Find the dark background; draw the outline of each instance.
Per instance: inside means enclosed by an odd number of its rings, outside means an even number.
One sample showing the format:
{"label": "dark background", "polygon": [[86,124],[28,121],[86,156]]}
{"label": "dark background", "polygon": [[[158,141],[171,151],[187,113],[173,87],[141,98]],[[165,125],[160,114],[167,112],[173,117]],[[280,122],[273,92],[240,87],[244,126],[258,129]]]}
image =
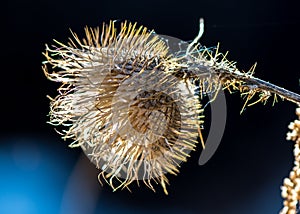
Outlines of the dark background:
{"label": "dark background", "polygon": [[265,105],[259,104],[247,109],[241,116],[239,113],[243,104],[238,94],[227,95],[228,120],[222,142],[212,159],[202,167],[197,164],[201,149],[191,153],[192,157],[182,165],[181,172],[178,176],[170,176],[169,196],[165,196],[158,185],[156,194],[144,187],[137,188],[134,184],[130,194],[127,190],[114,192],[106,184],[103,188],[97,182],[97,171],[79,149],[71,149],[67,146],[69,142],[64,142],[46,122],[49,109],[47,94],[54,96],[58,85],[45,79],[40,65],[44,59],[42,53],[45,43],[52,43],[53,38],[65,42],[70,35],[69,28],[83,36],[84,26],[97,26],[112,19],[135,21],[159,33],[179,38],[183,40],[192,40],[198,32],[198,21],[200,17],[205,17],[205,33],[201,41],[206,46],[215,46],[219,41],[223,52],[229,50],[229,58],[237,61],[240,69],[247,70],[254,62],[258,62],[255,76],[300,93],[299,80],[300,76],[299,61],[300,16],[298,2],[289,0],[211,1],[134,1],[56,1],[16,1],[2,3],[1,21],[1,92],[0,153],[0,214],[70,213],[75,214],[114,213],[236,213],[278,213],[281,207],[280,187],[284,177],[288,175],[293,163],[293,143],[285,140],[288,123],[295,119],[295,105],[288,102],[280,102],[273,107],[271,100]]}

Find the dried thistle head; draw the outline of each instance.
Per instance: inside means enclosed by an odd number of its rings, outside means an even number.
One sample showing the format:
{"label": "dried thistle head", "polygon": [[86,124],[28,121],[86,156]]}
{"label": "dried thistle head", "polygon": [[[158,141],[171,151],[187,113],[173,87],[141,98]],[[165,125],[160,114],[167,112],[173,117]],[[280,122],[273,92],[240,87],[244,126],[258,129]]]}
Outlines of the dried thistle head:
{"label": "dried thistle head", "polygon": [[[56,41],[58,46],[51,49],[47,46],[45,54],[47,60],[43,69],[48,79],[63,83],[58,90],[59,95],[51,99],[50,108],[50,124],[65,127],[60,132],[64,139],[72,139],[71,147],[81,147],[101,171],[99,179],[103,178],[114,190],[126,187],[135,180],[143,180],[147,186],[154,190],[151,181],[161,184],[166,194],[167,173],[176,175],[179,171],[179,163],[186,160],[190,151],[194,150],[201,124],[200,116],[202,111],[199,99],[194,92],[196,86],[172,75],[181,64],[171,56],[173,55],[163,41],[151,31],[144,27],[138,27],[134,24],[125,22],[121,25],[121,29],[118,34],[113,21],[103,26],[101,35],[98,28],[94,29],[85,28],[86,38],[81,41],[75,33],[67,46]],[[48,72],[47,64],[51,66],[52,71]]]}
{"label": "dried thistle head", "polygon": [[254,77],[255,64],[248,72],[243,72],[237,69],[235,62],[230,61],[226,58],[227,54],[219,53],[219,46],[214,50],[200,45],[198,41],[203,32],[203,21],[201,18],[199,35],[187,47],[174,52],[164,38],[142,26],[126,22],[122,23],[119,32],[115,26],[115,22],[111,21],[108,25],[103,24],[102,31],[98,28],[85,28],[85,38],[80,40],[75,32],[67,45],[56,41],[56,46],[46,48],[43,70],[48,79],[62,84],[58,90],[59,94],[54,98],[50,98],[50,125],[64,127],[59,132],[64,139],[72,139],[71,147],[81,147],[94,164],[102,170],[99,176],[99,182],[103,178],[113,189],[126,188],[134,181],[142,180],[154,192],[154,188],[151,182],[160,183],[166,194],[167,173],[176,175],[179,171],[180,161],[186,161],[190,151],[194,150],[199,136],[204,148],[200,127],[202,123],[202,111],[200,101],[203,95],[210,95],[212,102],[220,89],[237,90],[246,98],[245,107],[255,94],[259,95],[258,99],[247,106],[260,102],[265,102],[273,95],[276,102],[276,95],[296,103],[300,102],[300,96]]}

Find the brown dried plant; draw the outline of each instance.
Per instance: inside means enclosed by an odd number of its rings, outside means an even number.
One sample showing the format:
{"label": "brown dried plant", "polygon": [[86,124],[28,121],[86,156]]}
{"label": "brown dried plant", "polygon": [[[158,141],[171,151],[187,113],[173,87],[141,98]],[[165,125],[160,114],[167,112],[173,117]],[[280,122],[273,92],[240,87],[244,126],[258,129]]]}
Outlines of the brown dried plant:
{"label": "brown dried plant", "polygon": [[[198,136],[204,148],[201,132],[203,115],[200,100],[204,94],[217,94],[220,89],[238,90],[246,100],[244,107],[260,102],[265,102],[273,96],[275,102],[278,96],[296,103],[300,102],[299,95],[254,77],[255,64],[248,72],[239,71],[234,62],[227,60],[227,54],[219,53],[219,46],[213,51],[200,45],[198,41],[203,32],[203,20],[200,20],[200,33],[181,55],[173,52],[162,38],[145,27],[127,22],[122,23],[119,33],[113,21],[108,24],[103,24],[102,31],[98,28],[85,28],[86,37],[82,40],[74,33],[67,45],[55,41],[57,46],[47,46],[44,55],[46,59],[43,66],[43,71],[48,79],[62,84],[58,90],[59,94],[55,97],[50,99],[50,125],[64,127],[59,132],[65,140],[72,139],[71,147],[81,147],[101,171],[99,175],[99,182],[103,178],[113,189],[126,188],[134,181],[143,180],[144,184],[155,192],[152,182],[159,183],[167,195],[166,183],[168,185],[167,173],[176,175],[179,171],[180,161],[186,161],[190,151],[195,149]],[[258,97],[254,102],[248,103],[253,97]]]}
{"label": "brown dried plant", "polygon": [[281,188],[282,192],[282,196],[284,199],[283,208],[280,213],[283,214],[293,214],[297,213],[299,207],[300,193],[300,107],[296,109],[296,114],[299,118],[291,122],[288,127],[291,131],[287,133],[287,140],[290,140],[295,141],[294,150],[294,166],[290,173],[289,178],[285,178],[284,181],[283,185]]}

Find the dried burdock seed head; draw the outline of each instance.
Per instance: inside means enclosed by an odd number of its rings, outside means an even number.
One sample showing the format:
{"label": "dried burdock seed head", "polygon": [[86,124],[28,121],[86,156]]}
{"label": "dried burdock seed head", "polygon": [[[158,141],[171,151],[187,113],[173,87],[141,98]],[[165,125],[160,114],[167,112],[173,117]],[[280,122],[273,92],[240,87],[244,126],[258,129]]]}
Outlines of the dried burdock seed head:
{"label": "dried burdock seed head", "polygon": [[247,72],[242,72],[237,69],[234,62],[228,61],[225,54],[219,53],[219,47],[212,49],[200,45],[198,41],[203,33],[203,21],[201,18],[199,35],[189,44],[179,41],[179,51],[173,51],[166,38],[144,28],[128,22],[122,23],[118,32],[114,20],[107,24],[103,24],[102,31],[98,28],[85,28],[85,38],[81,40],[74,32],[67,46],[55,40],[56,46],[47,46],[44,55],[46,59],[43,66],[43,70],[47,78],[53,81],[62,83],[55,98],[50,98],[50,124],[63,127],[59,132],[65,139],[72,139],[71,147],[81,147],[86,154],[97,167],[102,170],[99,176],[99,181],[104,180],[115,190],[119,188],[127,188],[134,181],[142,180],[154,192],[154,188],[151,182],[160,183],[166,195],[167,173],[176,175],[179,171],[180,162],[186,161],[190,151],[194,150],[199,136],[204,148],[201,132],[202,114],[200,99],[207,94],[213,102],[220,89],[237,90],[247,99],[244,108],[256,93],[260,94],[258,100],[253,103],[264,102],[272,95],[278,95],[293,102],[300,102],[300,96],[264,81],[253,77],[255,65]]}
{"label": "dried burdock seed head", "polygon": [[86,29],[86,38],[82,43],[74,33],[75,41],[71,40],[68,46],[57,42],[59,46],[51,49],[47,46],[45,54],[48,64],[52,65],[53,72],[49,73],[45,65],[44,70],[46,76],[53,81],[61,82],[62,86],[58,89],[59,95],[51,100],[50,123],[54,125],[62,125],[68,129],[60,131],[64,139],[70,138],[74,140],[69,146],[74,147],[81,147],[96,166],[103,171],[99,174],[99,180],[104,179],[114,190],[126,187],[135,180],[143,180],[147,186],[154,190],[151,180],[161,184],[167,195],[166,185],[168,182],[165,173],[177,174],[180,162],[185,161],[190,151],[194,150],[197,140],[199,127],[201,123],[200,116],[202,111],[198,96],[194,94],[195,86],[174,76],[172,71],[179,66],[165,44],[157,35],[143,27],[136,28],[136,24],[122,23],[121,30],[117,35],[114,22],[110,22],[109,25],[103,25],[101,36],[99,29]]}

